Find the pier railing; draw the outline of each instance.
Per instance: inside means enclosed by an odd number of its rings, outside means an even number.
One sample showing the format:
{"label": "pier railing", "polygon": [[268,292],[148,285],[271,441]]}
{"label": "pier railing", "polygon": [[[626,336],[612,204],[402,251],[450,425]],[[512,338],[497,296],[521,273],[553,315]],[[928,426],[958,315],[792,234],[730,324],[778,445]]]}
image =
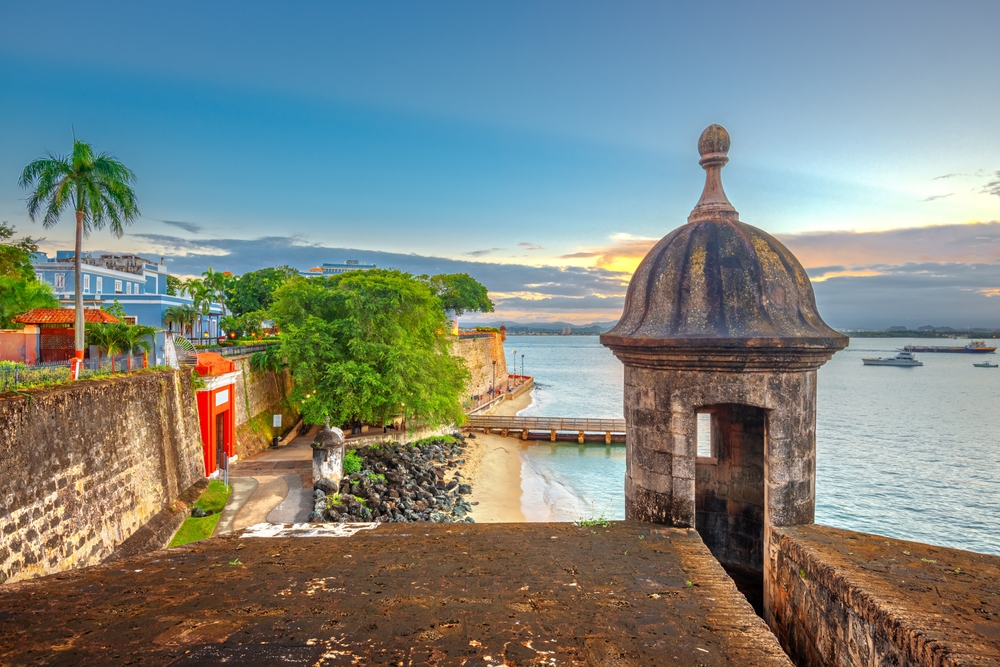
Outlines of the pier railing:
{"label": "pier railing", "polygon": [[611,443],[614,436],[624,435],[626,431],[625,419],[579,418],[535,417],[523,417],[484,415],[470,415],[467,420],[466,427],[476,429],[482,429],[486,432],[500,431],[503,436],[512,431],[519,432],[523,440],[541,438],[531,436],[533,432],[547,432],[549,441],[556,441],[558,432],[567,432],[576,433],[578,443],[584,443],[587,434],[601,434],[605,443]]}

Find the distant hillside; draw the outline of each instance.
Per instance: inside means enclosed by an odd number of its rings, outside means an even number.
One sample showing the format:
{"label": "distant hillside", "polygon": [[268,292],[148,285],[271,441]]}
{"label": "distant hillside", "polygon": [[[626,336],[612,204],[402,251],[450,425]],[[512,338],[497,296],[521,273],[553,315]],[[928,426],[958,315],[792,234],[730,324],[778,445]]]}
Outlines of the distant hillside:
{"label": "distant hillside", "polygon": [[523,323],[512,321],[503,321],[479,322],[467,326],[499,327],[503,323],[506,327],[508,335],[558,335],[563,333],[564,329],[568,327],[570,335],[596,335],[604,333],[612,328],[618,320],[605,322],[594,322],[586,324],[575,324],[567,322],[535,322]]}

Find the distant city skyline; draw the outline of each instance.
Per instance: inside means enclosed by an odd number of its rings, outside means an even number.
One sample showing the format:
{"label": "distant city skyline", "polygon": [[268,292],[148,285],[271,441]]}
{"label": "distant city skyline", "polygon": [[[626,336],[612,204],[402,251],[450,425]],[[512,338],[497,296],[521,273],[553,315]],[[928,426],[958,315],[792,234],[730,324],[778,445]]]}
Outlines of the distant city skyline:
{"label": "distant city skyline", "polygon": [[72,219],[46,230],[28,221],[16,179],[25,163],[47,152],[67,153],[75,134],[134,169],[143,217],[119,240],[97,231],[84,249],[166,256],[168,269],[186,276],[208,268],[240,272],[282,263],[302,269],[352,258],[411,271],[467,270],[490,288],[502,316],[520,320],[605,321],[617,318],[629,275],[650,245],[684,221],[702,189],[694,142],[706,124],[721,122],[734,138],[723,181],[742,219],[781,238],[810,271],[824,318],[846,328],[900,325],[1000,326],[1000,128],[997,122],[1000,6],[993,2],[899,3],[665,5],[658,3],[601,4],[585,2],[391,5],[311,4],[283,7],[255,3],[152,6],[100,2],[86,6],[57,3],[6,7],[0,32],[0,219],[43,241],[45,252],[71,247]]}

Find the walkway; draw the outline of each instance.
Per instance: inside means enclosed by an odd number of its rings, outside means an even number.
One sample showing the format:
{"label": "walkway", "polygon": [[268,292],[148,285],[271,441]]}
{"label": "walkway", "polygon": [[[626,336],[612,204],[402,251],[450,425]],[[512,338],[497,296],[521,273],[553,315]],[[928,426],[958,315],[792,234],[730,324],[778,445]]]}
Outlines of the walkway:
{"label": "walkway", "polygon": [[572,434],[581,445],[589,438],[593,440],[596,435],[609,445],[612,441],[623,441],[626,430],[625,419],[603,419],[540,417],[524,417],[491,415],[468,417],[466,428],[481,429],[485,432],[498,431],[505,436],[510,432],[519,432],[523,440],[536,439],[558,440],[560,432],[565,435],[562,439],[568,439],[565,434]]}
{"label": "walkway", "polygon": [[312,492],[312,444],[315,428],[305,435],[296,437],[288,444],[275,449],[267,449],[234,465],[228,473],[234,490],[223,512],[214,535],[224,535],[260,523],[269,522],[281,524],[306,522],[313,507]]}

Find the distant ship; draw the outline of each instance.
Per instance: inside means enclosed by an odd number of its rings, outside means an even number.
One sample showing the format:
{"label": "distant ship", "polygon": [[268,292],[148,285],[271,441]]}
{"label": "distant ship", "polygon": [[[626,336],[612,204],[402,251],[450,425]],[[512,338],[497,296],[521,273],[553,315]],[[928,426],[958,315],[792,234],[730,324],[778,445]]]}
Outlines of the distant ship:
{"label": "distant ship", "polygon": [[963,347],[925,346],[917,346],[907,345],[902,349],[909,352],[932,352],[955,353],[994,353],[997,348],[994,346],[987,346],[983,340],[978,341],[973,341],[969,344]]}
{"label": "distant ship", "polygon": [[903,350],[897,353],[894,357],[884,358],[862,358],[864,365],[883,366],[894,366],[911,367],[922,366],[923,363],[915,359],[914,354],[910,351]]}
{"label": "distant ship", "polygon": [[973,366],[983,368],[996,368],[1000,367],[1000,364],[992,363],[986,362],[980,363],[974,363]]}

